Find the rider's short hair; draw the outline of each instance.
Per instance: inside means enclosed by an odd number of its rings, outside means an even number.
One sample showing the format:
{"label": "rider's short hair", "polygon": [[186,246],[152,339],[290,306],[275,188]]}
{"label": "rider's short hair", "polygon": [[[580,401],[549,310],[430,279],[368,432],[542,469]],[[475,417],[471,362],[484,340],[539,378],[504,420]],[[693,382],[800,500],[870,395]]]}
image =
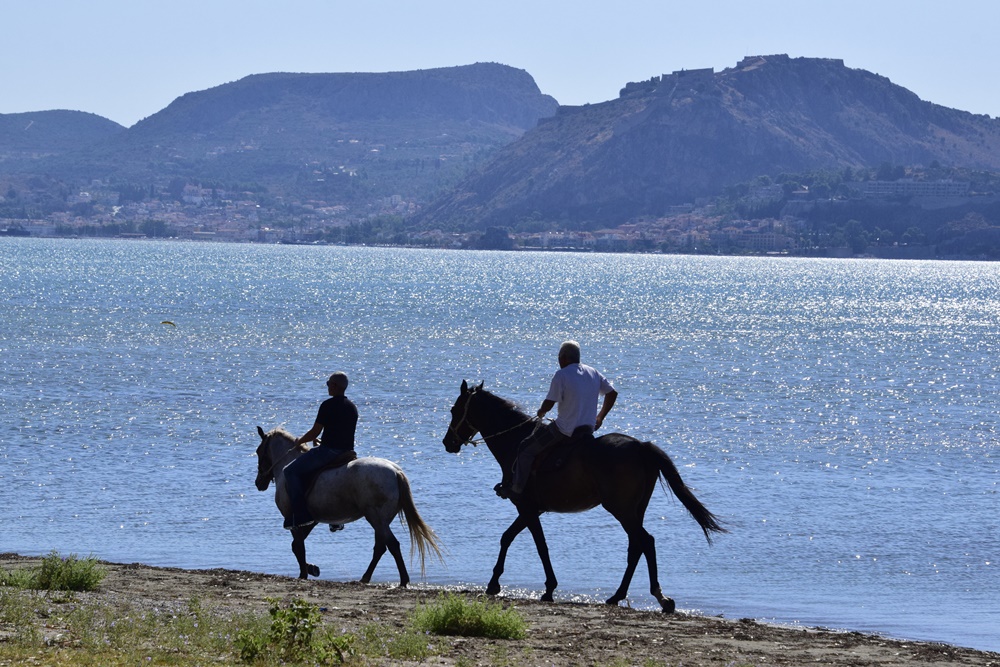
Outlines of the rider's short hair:
{"label": "rider's short hair", "polygon": [[559,351],[559,358],[564,359],[569,363],[580,363],[581,357],[581,351],[579,343],[572,340],[563,342]]}
{"label": "rider's short hair", "polygon": [[348,376],[343,372],[338,371],[332,374],[329,378],[327,382],[328,385],[334,385],[346,390],[348,386]]}

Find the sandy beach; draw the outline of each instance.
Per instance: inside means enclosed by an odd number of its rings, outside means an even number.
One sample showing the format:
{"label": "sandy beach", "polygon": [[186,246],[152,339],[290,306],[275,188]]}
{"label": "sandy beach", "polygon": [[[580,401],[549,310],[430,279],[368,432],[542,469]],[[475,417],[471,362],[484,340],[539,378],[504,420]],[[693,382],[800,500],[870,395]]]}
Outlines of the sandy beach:
{"label": "sandy beach", "polygon": [[[442,653],[420,663],[431,665],[496,665],[499,656],[509,665],[682,665],[689,667],[763,665],[900,666],[904,665],[1000,667],[1000,654],[935,643],[897,640],[874,635],[814,628],[792,628],[760,624],[749,619],[730,619],[635,610],[601,605],[500,598],[505,605],[513,605],[529,623],[525,640],[500,640],[451,637],[441,639]],[[107,574],[97,591],[79,594],[81,599],[130,608],[182,606],[192,599],[222,615],[257,609],[265,613],[269,598],[308,600],[321,607],[324,621],[351,632],[367,624],[378,623],[403,628],[416,605],[434,600],[442,589],[418,585],[406,590],[395,586],[299,579],[224,569],[189,570],[132,564],[101,563]],[[8,570],[31,567],[41,559],[0,553],[0,567]],[[476,591],[461,592],[474,597]]]}

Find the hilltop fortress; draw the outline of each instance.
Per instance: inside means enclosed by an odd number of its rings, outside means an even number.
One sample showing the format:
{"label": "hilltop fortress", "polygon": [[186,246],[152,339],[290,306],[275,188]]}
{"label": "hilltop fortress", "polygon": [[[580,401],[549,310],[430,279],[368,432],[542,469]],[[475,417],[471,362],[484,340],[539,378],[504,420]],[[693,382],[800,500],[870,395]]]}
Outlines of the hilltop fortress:
{"label": "hilltop fortress", "polygon": [[[697,84],[711,81],[715,74],[714,68],[703,68],[690,70],[683,69],[659,76],[655,76],[647,80],[639,82],[629,82],[620,92],[619,97],[625,97],[635,94],[647,94],[655,91],[664,94],[669,94],[679,88],[690,87]],[[744,58],[733,68],[728,68],[719,74],[734,72],[743,72],[755,69],[767,63],[791,63],[795,61],[802,63],[814,63],[844,67],[844,59],[820,58],[800,58],[792,59],[786,54],[748,56]]]}

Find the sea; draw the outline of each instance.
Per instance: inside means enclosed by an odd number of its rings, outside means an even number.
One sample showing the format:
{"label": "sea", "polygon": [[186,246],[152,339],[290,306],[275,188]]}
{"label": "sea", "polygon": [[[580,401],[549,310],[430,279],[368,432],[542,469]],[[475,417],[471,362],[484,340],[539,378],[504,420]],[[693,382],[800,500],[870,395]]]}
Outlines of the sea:
{"label": "sea", "polygon": [[[401,464],[411,482],[417,507],[445,546],[444,561],[409,562],[415,586],[482,589],[490,577],[502,533],[516,514],[491,491],[501,472],[484,445],[449,454],[441,445],[462,380],[480,384],[533,413],[545,395],[561,341],[579,340],[584,360],[607,375],[621,395],[603,427],[655,442],[672,457],[688,485],[729,530],[710,544],[669,491],[656,490],[645,517],[656,544],[661,585],[682,611],[806,627],[820,627],[1000,650],[1000,263],[477,251],[110,240],[3,238],[0,246],[0,551],[39,556],[51,553],[183,568],[229,568],[296,577],[297,567],[272,494],[255,489],[257,426],[305,433],[312,424],[330,372],[345,371],[360,415],[356,450]],[[616,589],[625,566],[627,537],[611,515],[600,510],[542,517],[563,601],[602,601]],[[373,531],[362,520],[335,534],[318,528],[306,543],[325,580],[357,581],[371,557]],[[514,542],[501,583],[505,597],[535,597],[545,576],[526,532]],[[626,600],[635,609],[657,609],[642,563]],[[376,583],[399,580],[388,556],[374,573]],[[397,522],[404,552],[410,540]]]}

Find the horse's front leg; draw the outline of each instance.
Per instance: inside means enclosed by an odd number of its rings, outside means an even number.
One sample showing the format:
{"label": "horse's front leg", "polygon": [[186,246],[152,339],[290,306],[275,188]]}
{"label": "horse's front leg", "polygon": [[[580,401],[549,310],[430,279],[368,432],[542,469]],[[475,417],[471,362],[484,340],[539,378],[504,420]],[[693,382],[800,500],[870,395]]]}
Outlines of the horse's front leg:
{"label": "horse's front leg", "polygon": [[320,574],[320,569],[316,566],[307,562],[306,558],[305,541],[308,536],[316,524],[312,524],[307,526],[294,528],[291,532],[293,539],[291,547],[294,554],[298,562],[300,571],[299,576],[300,579],[308,579],[309,575],[317,578]]}
{"label": "horse's front leg", "polygon": [[540,520],[538,516],[534,515],[527,522],[527,527],[531,533],[535,543],[537,551],[542,563],[546,578],[545,583],[545,592],[539,600],[553,602],[553,592],[557,586],[557,581],[551,563],[549,553]]}
{"label": "horse's front leg", "polygon": [[487,587],[486,592],[489,595],[495,595],[499,593],[501,589],[499,582],[500,577],[503,573],[507,552],[514,539],[527,525],[527,521],[525,517],[519,514],[502,535],[500,541],[500,550],[497,561],[493,570],[493,575]]}

